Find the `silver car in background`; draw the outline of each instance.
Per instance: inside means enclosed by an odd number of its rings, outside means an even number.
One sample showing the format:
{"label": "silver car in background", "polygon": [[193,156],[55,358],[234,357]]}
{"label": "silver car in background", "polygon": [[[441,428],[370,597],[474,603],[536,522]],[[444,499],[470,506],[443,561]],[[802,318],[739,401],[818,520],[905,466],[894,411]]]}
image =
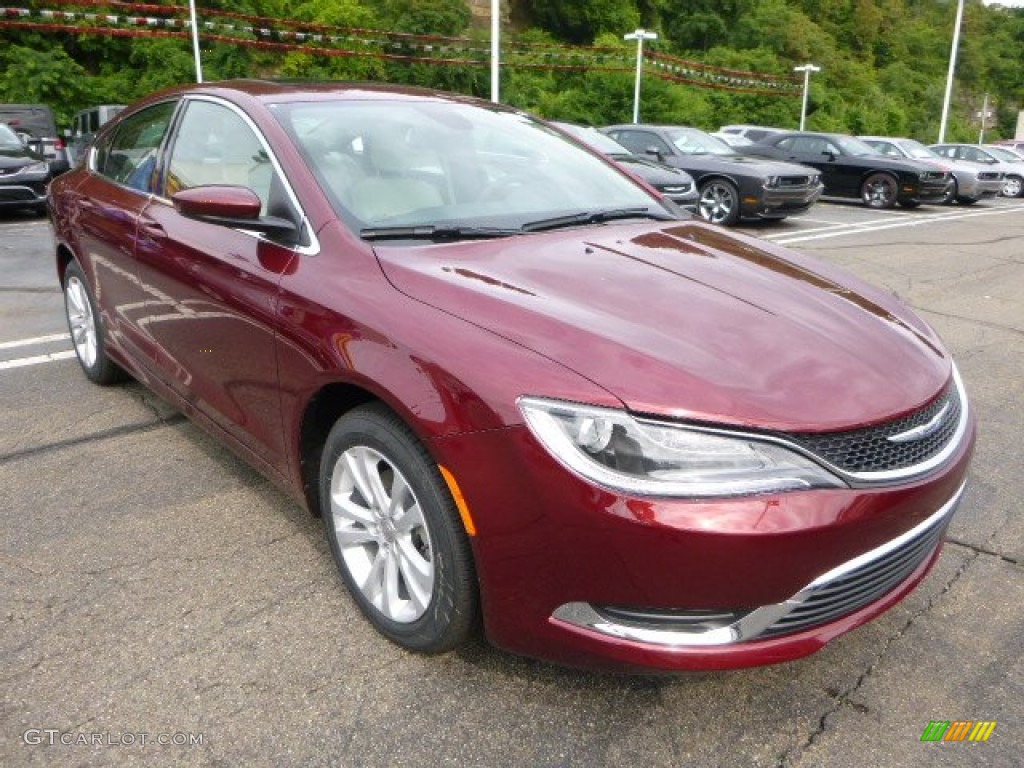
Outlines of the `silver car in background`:
{"label": "silver car in background", "polygon": [[1015,163],[1005,162],[998,157],[987,148],[976,145],[957,143],[931,145],[931,148],[943,157],[966,161],[973,164],[977,167],[991,171],[997,171],[1003,173],[1003,183],[1001,194],[1007,197],[1021,197],[1024,193],[1024,169]]}
{"label": "silver car in background", "polygon": [[913,159],[949,170],[954,178],[954,183],[943,202],[948,204],[956,201],[963,205],[971,205],[982,199],[996,197],[1002,192],[1004,181],[1003,172],[941,155],[914,139],[876,136],[861,136],[860,139],[881,153],[892,157]]}
{"label": "silver car in background", "polygon": [[984,149],[1001,161],[1008,163],[1017,169],[1017,174],[1009,174],[1005,180],[1002,195],[1009,197],[1020,197],[1024,196],[1021,179],[1024,178],[1024,149],[1014,149],[1008,146],[984,145]]}

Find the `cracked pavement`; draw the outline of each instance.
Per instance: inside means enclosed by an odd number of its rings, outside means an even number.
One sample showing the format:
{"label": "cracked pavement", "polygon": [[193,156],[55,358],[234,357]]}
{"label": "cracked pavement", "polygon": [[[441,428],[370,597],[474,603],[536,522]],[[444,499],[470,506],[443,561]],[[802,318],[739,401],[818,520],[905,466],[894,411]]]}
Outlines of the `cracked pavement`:
{"label": "cracked pavement", "polygon": [[[846,235],[795,246],[896,291],[935,326],[957,358],[980,422],[972,479],[936,568],[916,590],[886,614],[805,659],[784,665],[723,673],[624,677],[589,674],[507,655],[478,642],[444,657],[412,656],[385,642],[365,623],[336,576],[320,523],[164,403],[134,382],[105,390],[88,384],[72,359],[0,372],[0,508],[5,529],[0,565],[4,585],[0,642],[0,766],[107,765],[559,766],[758,766],[773,767],[1015,765],[1024,749],[1024,526],[1021,522],[1024,414],[1024,201],[997,201],[1019,208],[1005,215]],[[0,341],[64,331],[60,293],[54,290],[46,224],[29,218],[0,213]],[[23,735],[30,727],[77,734],[197,733],[204,741],[196,746],[26,744]],[[987,743],[920,743],[921,733],[931,720],[998,720]],[[868,222],[871,213],[853,206],[818,205],[813,217]],[[747,228],[767,238],[805,231],[813,225],[796,220]]]}

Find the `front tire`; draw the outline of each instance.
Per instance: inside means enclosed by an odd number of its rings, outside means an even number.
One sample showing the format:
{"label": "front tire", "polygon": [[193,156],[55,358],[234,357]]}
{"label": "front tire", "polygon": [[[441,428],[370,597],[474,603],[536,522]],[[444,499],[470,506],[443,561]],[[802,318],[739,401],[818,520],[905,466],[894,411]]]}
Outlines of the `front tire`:
{"label": "front tire", "polygon": [[394,413],[379,404],[357,407],[338,420],[327,437],[320,467],[320,497],[329,544],[341,577],[361,611],[379,632],[406,649],[426,653],[441,653],[462,644],[475,625],[478,601],[476,579],[468,540],[454,502],[436,464],[417,437]]}
{"label": "front tire", "polygon": [[714,179],[701,186],[698,207],[698,211],[702,218],[710,222],[724,226],[730,226],[736,223],[740,217],[740,204],[738,190],[732,182],[722,179]]}
{"label": "front tire", "polygon": [[958,196],[958,184],[955,177],[940,202],[942,205],[952,205]]}
{"label": "front tire", "polygon": [[1001,194],[1006,197],[1015,198],[1024,196],[1024,184],[1021,177],[1013,176],[1008,176],[1005,180]]}
{"label": "front tire", "polygon": [[898,195],[898,184],[896,179],[888,173],[873,173],[863,183],[861,189],[861,197],[864,204],[868,207],[878,209],[890,209],[895,205]]}
{"label": "front tire", "polygon": [[65,269],[63,290],[67,323],[77,357],[83,371],[89,380],[100,385],[109,385],[123,380],[127,377],[124,371],[110,359],[107,353],[106,336],[100,315],[80,265],[72,260]]}

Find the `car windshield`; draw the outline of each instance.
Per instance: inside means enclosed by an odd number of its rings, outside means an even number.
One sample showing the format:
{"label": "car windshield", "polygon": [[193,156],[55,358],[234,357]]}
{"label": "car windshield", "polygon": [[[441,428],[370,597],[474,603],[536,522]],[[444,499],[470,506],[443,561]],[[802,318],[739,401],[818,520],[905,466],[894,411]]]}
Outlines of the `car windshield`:
{"label": "car windshield", "polygon": [[17,149],[23,146],[22,142],[16,133],[8,126],[4,124],[0,124],[0,148],[5,149]]}
{"label": "car windshield", "polygon": [[701,155],[705,154],[722,155],[733,155],[737,154],[729,145],[717,138],[697,129],[689,128],[674,128],[665,132],[680,153],[690,155]]}
{"label": "car windshield", "polygon": [[1024,159],[1011,151],[996,147],[986,147],[986,150],[997,159],[1005,162],[1018,163],[1024,162]]}
{"label": "car windshield", "polygon": [[627,155],[632,154],[629,149],[625,147],[616,140],[592,127],[584,127],[571,124],[556,123],[556,125],[597,151],[609,155]]}
{"label": "car windshield", "polygon": [[346,100],[274,104],[272,110],[293,139],[341,218],[363,235],[424,236],[432,232],[472,232],[475,237],[535,229],[538,222],[565,221],[568,226],[601,221],[624,217],[622,211],[638,211],[637,215],[665,217],[667,208],[631,179],[543,123],[508,108],[428,100]]}
{"label": "car windshield", "polygon": [[838,136],[833,138],[844,154],[854,156],[871,156],[880,154],[880,152],[863,141],[854,137],[844,136]]}
{"label": "car windshield", "polygon": [[916,140],[908,140],[899,142],[899,146],[911,157],[916,159],[933,160],[941,156]]}

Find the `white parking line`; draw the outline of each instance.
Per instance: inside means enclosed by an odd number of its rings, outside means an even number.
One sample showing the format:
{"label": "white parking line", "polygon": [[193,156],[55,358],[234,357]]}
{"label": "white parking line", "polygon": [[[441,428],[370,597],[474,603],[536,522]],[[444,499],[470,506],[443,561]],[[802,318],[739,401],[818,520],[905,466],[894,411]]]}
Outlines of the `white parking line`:
{"label": "white parking line", "polygon": [[52,362],[71,358],[75,357],[76,353],[73,349],[44,355],[22,358],[0,362],[0,370],[18,368]]}
{"label": "white parking line", "polygon": [[37,337],[4,342],[0,342],[0,349],[8,349],[31,345],[48,343],[70,339],[69,333],[61,333]]}
{"label": "white parking line", "polygon": [[901,221],[852,223],[845,225],[839,225],[840,231],[824,231],[837,229],[837,227],[825,227],[794,235],[775,238],[767,238],[779,244],[791,244],[831,238],[852,234],[859,234],[899,228],[934,224],[938,222],[1012,213],[1023,213],[1024,209],[1017,207],[1001,207],[997,208],[958,214],[932,214],[908,216]]}

